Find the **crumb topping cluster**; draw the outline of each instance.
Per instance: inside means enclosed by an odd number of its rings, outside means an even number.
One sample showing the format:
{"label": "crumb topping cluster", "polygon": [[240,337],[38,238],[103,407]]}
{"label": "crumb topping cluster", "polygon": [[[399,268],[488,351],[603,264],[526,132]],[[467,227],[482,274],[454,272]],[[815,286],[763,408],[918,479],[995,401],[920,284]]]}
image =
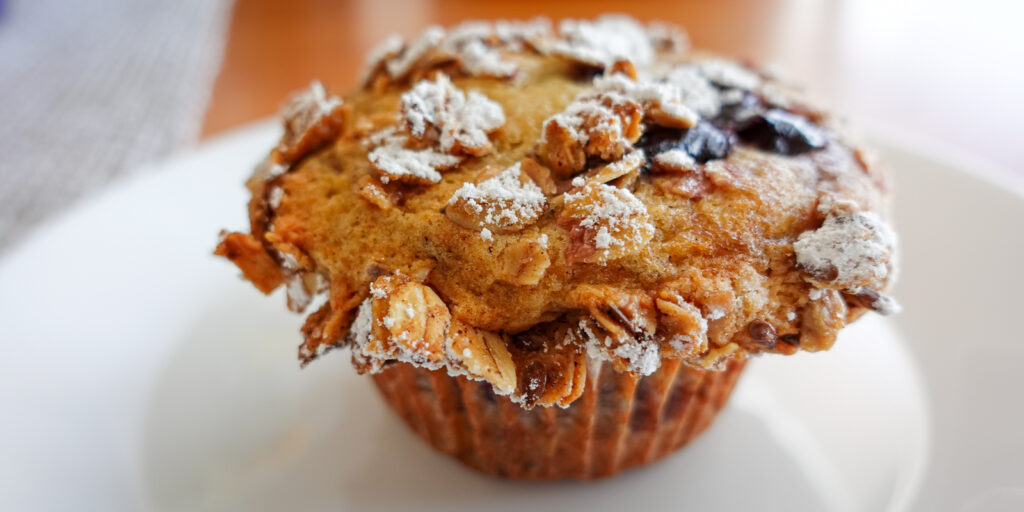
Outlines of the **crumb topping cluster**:
{"label": "crumb topping cluster", "polygon": [[584,389],[589,360],[609,360],[618,371],[650,376],[668,358],[703,368],[720,368],[726,360],[758,353],[827,349],[841,328],[868,309],[887,315],[900,308],[885,292],[894,276],[896,236],[879,213],[884,205],[884,185],[877,170],[867,167],[837,130],[833,119],[787,86],[749,66],[689,50],[685,32],[673,26],[613,16],[586,21],[468,22],[452,28],[430,27],[410,41],[390,36],[369,55],[362,91],[342,100],[315,83],[284,109],[284,137],[250,181],[252,233],[225,233],[217,249],[264,293],[284,285],[292,311],[319,305],[306,321],[299,357],[305,364],[332,348],[347,347],[359,372],[375,372],[398,361],[487,382],[523,406],[571,404]]}

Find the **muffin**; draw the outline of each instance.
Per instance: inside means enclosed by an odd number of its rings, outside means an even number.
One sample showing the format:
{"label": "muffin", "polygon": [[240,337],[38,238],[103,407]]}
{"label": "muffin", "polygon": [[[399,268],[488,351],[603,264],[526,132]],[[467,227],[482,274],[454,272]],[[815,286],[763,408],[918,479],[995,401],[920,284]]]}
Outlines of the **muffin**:
{"label": "muffin", "polygon": [[886,222],[887,178],[846,135],[837,119],[769,72],[689,48],[685,32],[673,26],[608,16],[593,20],[469,22],[450,29],[430,27],[412,41],[389,37],[369,55],[361,88],[344,97],[331,95],[318,83],[293,97],[284,110],[283,136],[248,181],[250,232],[223,232],[215,253],[229,259],[264,294],[283,286],[291,311],[309,311],[297,357],[303,366],[336,349],[347,349],[357,372],[371,375],[386,402],[429,444],[479,471],[512,478],[585,479],[607,476],[669,455],[704,430],[723,406],[749,358],[764,353],[788,354],[829,349],[841,328],[868,311],[890,315],[899,307],[886,293],[894,274],[895,235]]}

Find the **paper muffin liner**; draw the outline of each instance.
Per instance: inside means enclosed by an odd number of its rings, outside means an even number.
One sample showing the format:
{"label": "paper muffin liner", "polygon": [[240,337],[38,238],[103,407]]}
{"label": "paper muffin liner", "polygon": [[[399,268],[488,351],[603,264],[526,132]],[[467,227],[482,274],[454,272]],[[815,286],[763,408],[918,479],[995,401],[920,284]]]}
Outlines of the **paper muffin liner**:
{"label": "paper muffin liner", "polygon": [[707,428],[730,394],[745,364],[744,360],[730,360],[723,371],[701,370],[683,365],[678,361],[666,361],[658,371],[644,378],[636,378],[616,371],[606,362],[588,372],[585,392],[569,408],[542,407],[526,410],[506,397],[494,395],[491,384],[450,376],[444,371],[429,371],[405,363],[395,364],[373,377],[385,399],[413,430],[435,448],[484,473],[515,479],[592,479],[610,476],[628,468],[643,465],[659,459],[679,449]]}

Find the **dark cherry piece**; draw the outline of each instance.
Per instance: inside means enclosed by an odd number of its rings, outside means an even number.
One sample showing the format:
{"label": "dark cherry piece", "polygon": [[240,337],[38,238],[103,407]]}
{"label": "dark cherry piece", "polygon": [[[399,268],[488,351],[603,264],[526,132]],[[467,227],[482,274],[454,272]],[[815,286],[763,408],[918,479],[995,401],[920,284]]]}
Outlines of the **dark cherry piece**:
{"label": "dark cherry piece", "polygon": [[763,106],[761,99],[756,95],[750,92],[744,92],[739,102],[723,104],[718,115],[711,121],[714,125],[724,130],[734,132],[741,130],[749,125],[757,118],[757,114],[762,110]]}
{"label": "dark cherry piece", "polygon": [[725,158],[731,151],[733,144],[732,136],[710,124],[702,121],[687,131],[685,136],[681,142],[681,147],[699,163],[704,163],[710,160]]}
{"label": "dark cherry piece", "polygon": [[741,140],[757,145],[761,149],[785,155],[798,155],[816,149],[824,148],[828,142],[824,131],[805,118],[779,109],[771,109],[757,116],[749,125],[737,132]]}
{"label": "dark cherry piece", "polygon": [[[643,150],[649,159],[663,152],[675,149],[682,149],[699,163],[704,163],[710,160],[725,158],[732,149],[733,143],[731,135],[702,120],[695,127],[685,130],[662,128],[650,128],[635,145]],[[649,170],[649,162],[645,165],[644,170]]]}

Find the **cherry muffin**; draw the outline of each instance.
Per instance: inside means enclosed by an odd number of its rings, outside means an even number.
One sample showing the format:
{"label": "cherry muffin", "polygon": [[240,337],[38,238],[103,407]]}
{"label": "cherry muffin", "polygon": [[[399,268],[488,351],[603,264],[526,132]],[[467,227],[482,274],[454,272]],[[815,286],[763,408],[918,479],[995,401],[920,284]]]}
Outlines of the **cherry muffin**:
{"label": "cherry muffin", "polygon": [[867,311],[890,315],[899,307],[886,293],[894,274],[894,233],[885,222],[886,177],[845,134],[835,117],[808,102],[799,92],[763,70],[690,49],[685,32],[673,26],[609,16],[590,21],[468,22],[448,30],[432,26],[414,39],[388,38],[369,56],[361,88],[345,97],[330,95],[318,82],[293,98],[284,110],[283,136],[250,179],[249,233],[223,233],[216,253],[229,259],[264,294],[284,286],[291,311],[310,311],[297,354],[302,366],[335,349],[348,349],[355,370],[372,375],[384,398],[415,432],[438,449],[481,471],[512,478],[598,478],[666,456],[702,432],[724,404],[749,356],[828,350],[840,329]]}

